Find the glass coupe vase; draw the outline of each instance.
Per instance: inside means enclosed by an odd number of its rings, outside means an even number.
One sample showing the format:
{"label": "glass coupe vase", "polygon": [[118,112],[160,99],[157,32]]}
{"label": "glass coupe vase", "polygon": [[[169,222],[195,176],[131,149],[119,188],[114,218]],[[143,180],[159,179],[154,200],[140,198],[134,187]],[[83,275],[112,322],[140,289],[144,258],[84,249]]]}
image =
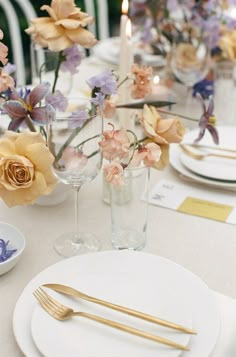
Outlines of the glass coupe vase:
{"label": "glass coupe vase", "polygon": [[82,185],[91,181],[97,176],[101,168],[102,162],[102,155],[98,144],[102,137],[103,127],[103,121],[102,108],[98,105],[95,106],[89,99],[79,98],[71,98],[65,97],[64,101],[62,100],[53,102],[48,108],[49,125],[48,128],[48,145],[55,158],[53,165],[53,169],[54,173],[61,183],[72,186],[75,196],[75,224],[74,231],[70,233],[65,233],[58,237],[54,246],[57,252],[64,257],[68,257],[89,251],[97,251],[100,247],[100,242],[90,232],[81,234],[79,231],[78,208],[78,194]]}

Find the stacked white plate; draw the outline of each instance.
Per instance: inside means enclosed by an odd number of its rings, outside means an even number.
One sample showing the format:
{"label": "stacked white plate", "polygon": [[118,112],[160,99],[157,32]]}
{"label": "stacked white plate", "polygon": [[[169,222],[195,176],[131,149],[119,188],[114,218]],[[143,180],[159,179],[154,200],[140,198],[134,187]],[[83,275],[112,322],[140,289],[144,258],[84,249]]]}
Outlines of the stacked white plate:
{"label": "stacked white plate", "polygon": [[[185,177],[193,180],[199,183],[215,187],[232,190],[236,189],[236,127],[230,126],[222,126],[217,127],[220,139],[219,148],[226,148],[231,150],[235,150],[235,154],[230,152],[214,150],[217,147],[214,143],[208,131],[207,130],[203,138],[199,143],[199,145],[205,145],[210,146],[213,148],[200,150],[189,147],[189,149],[196,153],[209,153],[213,152],[218,154],[227,155],[234,155],[235,159],[220,158],[208,156],[201,160],[195,159],[184,153],[178,144],[174,144],[170,146],[170,163],[172,167]],[[183,144],[188,143],[192,144],[197,137],[199,130],[197,129],[187,133],[183,141]]]}
{"label": "stacked white plate", "polygon": [[[129,251],[107,251],[74,257],[60,262],[48,268],[35,277],[26,287],[22,293],[16,305],[13,318],[13,327],[16,340],[23,353],[28,357],[38,357],[42,356],[51,357],[90,357],[94,356],[113,357],[127,356],[132,357],[179,357],[208,357],[217,342],[220,325],[219,311],[213,294],[199,278],[184,268],[164,258],[146,253]],[[87,294],[157,316],[193,329],[197,331],[197,335],[189,335],[135,318],[86,301],[63,296],[58,293],[47,290],[56,299],[78,311],[86,311],[158,335],[189,346],[191,352],[183,352],[97,323],[79,316],[63,322],[56,320],[45,312],[39,305],[32,293],[39,286],[45,283],[59,283],[72,286]]]}

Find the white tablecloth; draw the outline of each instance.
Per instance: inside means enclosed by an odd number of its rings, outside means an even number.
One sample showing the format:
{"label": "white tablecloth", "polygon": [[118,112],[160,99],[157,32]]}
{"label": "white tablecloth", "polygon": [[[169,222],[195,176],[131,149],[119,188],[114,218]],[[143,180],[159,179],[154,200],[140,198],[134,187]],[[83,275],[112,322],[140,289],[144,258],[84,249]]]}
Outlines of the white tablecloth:
{"label": "white tablecloth", "polygon": [[[206,282],[211,289],[220,293],[215,293],[222,316],[222,325],[221,334],[215,350],[211,357],[236,357],[236,344],[235,340],[236,324],[236,299],[236,281],[234,275],[236,268],[236,226],[184,214],[155,206],[151,206],[149,213],[148,237],[145,251],[165,257],[182,265],[197,275]],[[69,231],[73,225],[73,200],[72,192],[68,199],[62,204],[51,207],[44,207],[36,205],[24,207],[7,208],[4,203],[0,201],[0,220],[16,225],[25,235],[27,243],[25,251],[21,260],[14,269],[0,278],[0,357],[18,357],[22,356],[13,336],[12,323],[12,315],[15,304],[22,290],[33,277],[48,266],[61,259],[53,249],[53,241],[63,231]],[[80,229],[94,231],[102,239],[103,249],[111,249],[110,237],[111,233],[110,216],[110,207],[103,202],[102,197],[101,175],[92,182],[82,188],[80,194]],[[163,172],[152,171],[152,186],[161,178],[180,180],[174,170],[169,167]],[[103,66],[90,60],[91,72],[99,72]],[[81,68],[80,73],[82,80],[89,74]],[[79,86],[79,82],[74,82],[74,87]]]}

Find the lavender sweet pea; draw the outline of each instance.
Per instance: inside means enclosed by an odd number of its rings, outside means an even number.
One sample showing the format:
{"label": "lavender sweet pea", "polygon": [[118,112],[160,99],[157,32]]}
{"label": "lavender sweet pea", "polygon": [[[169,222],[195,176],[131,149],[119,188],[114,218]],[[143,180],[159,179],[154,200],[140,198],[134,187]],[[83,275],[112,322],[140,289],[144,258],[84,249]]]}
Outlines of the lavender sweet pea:
{"label": "lavender sweet pea", "polygon": [[89,117],[88,113],[84,110],[79,110],[77,111],[72,113],[71,117],[70,118],[71,120],[69,124],[71,128],[78,128],[82,127],[85,122],[88,118]]}
{"label": "lavender sweet pea", "polygon": [[87,80],[87,83],[92,90],[96,93],[100,92],[106,96],[109,95],[109,96],[117,93],[117,81],[113,74],[110,70],[106,70],[98,75],[94,76]]}
{"label": "lavender sweet pea", "polygon": [[63,56],[65,56],[65,60],[62,62],[60,67],[62,71],[69,71],[72,75],[78,73],[78,66],[80,65],[81,61],[84,56],[83,52],[79,50],[78,46],[76,45],[71,46],[73,47],[68,48],[63,51]]}
{"label": "lavender sweet pea", "polygon": [[6,242],[2,239],[0,239],[0,263],[4,262],[5,261],[11,257],[17,250],[18,249],[8,249],[7,247],[9,243],[9,241]]}
{"label": "lavender sweet pea", "polygon": [[215,126],[216,120],[215,116],[213,115],[214,105],[212,96],[209,97],[209,104],[207,109],[203,99],[199,93],[196,94],[198,95],[196,95],[202,103],[203,113],[200,119],[199,126],[200,129],[198,137],[194,140],[194,144],[198,142],[202,139],[207,129],[210,133],[215,144],[219,145],[219,136],[217,130]]}

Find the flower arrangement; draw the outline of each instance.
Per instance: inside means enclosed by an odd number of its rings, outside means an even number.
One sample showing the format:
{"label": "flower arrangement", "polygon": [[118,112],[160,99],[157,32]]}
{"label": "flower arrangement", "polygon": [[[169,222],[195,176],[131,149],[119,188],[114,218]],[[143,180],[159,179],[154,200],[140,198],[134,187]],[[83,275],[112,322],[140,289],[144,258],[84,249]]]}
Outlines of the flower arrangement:
{"label": "flower arrangement", "polygon": [[[40,8],[48,12],[49,16],[31,20],[31,26],[26,30],[37,44],[44,46],[58,54],[58,60],[51,92],[49,83],[42,83],[33,89],[25,88],[17,91],[13,78],[5,72],[4,67],[0,70],[0,95],[2,102],[2,110],[10,116],[11,120],[8,130],[0,141],[0,197],[10,206],[32,203],[39,196],[51,192],[56,182],[51,170],[51,166],[54,159],[45,143],[46,132],[43,126],[47,123],[48,105],[61,105],[63,95],[57,87],[59,69],[63,67],[75,73],[81,58],[78,54],[78,43],[84,47],[92,47],[96,42],[94,36],[84,28],[93,19],[77,8],[73,0],[52,0],[51,6],[44,5]],[[155,109],[170,104],[169,102],[157,101],[151,102],[146,100],[146,95],[151,92],[151,81],[152,69],[145,66],[134,64],[125,78],[119,78],[115,72],[107,70],[87,80],[87,84],[91,92],[91,101],[95,111],[98,104],[102,106],[106,117],[110,119],[119,108],[136,109],[143,109],[141,113],[136,111],[135,117],[141,122],[138,128],[140,135],[133,130],[127,130],[123,128],[115,129],[114,124],[110,124],[111,129],[104,132],[103,138],[99,144],[104,156],[110,163],[103,168],[107,181],[116,185],[121,184],[124,169],[129,166],[137,166],[141,164],[158,169],[163,169],[168,162],[169,144],[181,142],[184,134],[184,127],[178,117],[164,119],[160,117],[161,110]],[[213,125],[211,109],[203,107],[204,111],[200,124],[200,133],[197,141],[201,139],[207,128],[212,134],[211,126]],[[130,84],[131,97],[140,101],[119,105],[119,89],[127,80]],[[5,67],[7,61],[7,47],[0,42],[0,60]],[[83,109],[75,108],[75,120],[79,120],[81,129],[85,124]],[[70,140],[63,145],[70,148]],[[1,39],[4,34],[0,33]],[[77,134],[76,130],[72,136]],[[25,130],[28,126],[29,131]]]}
{"label": "flower arrangement", "polygon": [[192,43],[202,39],[207,45],[211,49],[215,48],[218,44],[222,33],[222,29],[226,29],[231,30],[236,27],[236,22],[225,10],[231,5],[235,5],[235,1],[225,1],[215,0],[203,1],[169,0],[165,1],[145,0],[131,0],[131,13],[134,23],[141,27],[141,39],[142,43],[147,45],[155,53],[164,55],[170,50],[173,43]]}

